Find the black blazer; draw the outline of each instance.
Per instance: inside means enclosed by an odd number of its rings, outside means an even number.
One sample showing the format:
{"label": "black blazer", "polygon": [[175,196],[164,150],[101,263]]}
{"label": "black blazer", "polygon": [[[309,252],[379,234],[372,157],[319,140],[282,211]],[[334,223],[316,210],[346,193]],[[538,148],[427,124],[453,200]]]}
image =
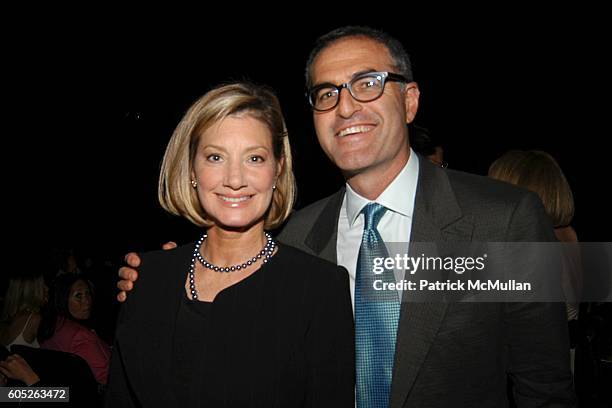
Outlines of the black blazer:
{"label": "black blazer", "polygon": [[[517,406],[574,406],[575,402],[569,365],[568,333],[563,303],[417,303],[403,302],[401,310],[392,383],[390,407],[487,407],[498,408],[508,406],[507,389],[507,373],[512,378]],[[553,228],[537,195],[510,185],[483,177],[436,167],[425,158],[419,157],[419,172],[410,242],[472,241],[477,242],[554,241]],[[344,193],[344,189],[295,213],[279,236],[280,240],[331,262],[336,262],[337,224]]]}
{"label": "black blazer", "polygon": [[[228,387],[224,392],[214,389],[211,393],[230,402],[225,406],[332,407],[353,407],[354,389],[354,353],[353,322],[347,273],[345,269],[282,244],[277,253],[266,265],[246,279],[257,276],[257,300],[250,305],[242,305],[229,321],[222,322],[224,329],[235,330],[229,338],[235,344],[227,351],[240,353],[249,348],[255,351],[246,358],[237,358],[235,367],[221,367],[237,377],[250,372],[248,384],[235,389],[231,378],[222,385]],[[110,407],[133,406],[179,406],[174,382],[173,348],[181,339],[174,335],[177,316],[194,245],[190,244],[170,251],[160,251],[143,254],[138,283],[120,312],[110,370],[106,404]],[[214,303],[221,305],[238,300],[242,281],[218,293]],[[253,393],[249,401],[241,400],[245,393]],[[255,326],[254,330],[245,330],[243,335],[240,327]]]}

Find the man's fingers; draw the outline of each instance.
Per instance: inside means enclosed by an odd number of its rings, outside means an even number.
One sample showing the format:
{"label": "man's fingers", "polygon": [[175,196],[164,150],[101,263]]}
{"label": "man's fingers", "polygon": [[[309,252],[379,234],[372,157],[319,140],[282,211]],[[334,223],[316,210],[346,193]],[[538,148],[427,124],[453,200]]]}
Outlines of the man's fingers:
{"label": "man's fingers", "polygon": [[120,291],[117,296],[117,300],[122,303],[126,300],[127,296],[125,291]]}
{"label": "man's fingers", "polygon": [[171,241],[168,242],[162,245],[162,247],[164,250],[168,250],[173,249],[177,247],[177,244],[175,242]]}
{"label": "man's fingers", "polygon": [[121,267],[119,270],[119,277],[123,279],[123,280],[136,281],[138,278],[138,273],[135,269],[128,267]]}
{"label": "man's fingers", "polygon": [[140,266],[140,257],[134,252],[129,252],[125,257],[125,262],[130,266],[134,268]]}
{"label": "man's fingers", "polygon": [[121,291],[129,291],[133,289],[133,285],[132,281],[128,280],[119,280],[117,284],[117,288]]}

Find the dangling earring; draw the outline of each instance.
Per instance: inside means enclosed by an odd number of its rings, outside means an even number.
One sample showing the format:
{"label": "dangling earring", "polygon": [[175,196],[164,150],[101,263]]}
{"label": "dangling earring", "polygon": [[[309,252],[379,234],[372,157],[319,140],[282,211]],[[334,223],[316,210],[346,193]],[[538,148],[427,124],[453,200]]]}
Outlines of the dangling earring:
{"label": "dangling earring", "polygon": [[276,185],[273,185],[272,189],[275,190],[276,189]]}
{"label": "dangling earring", "polygon": [[195,180],[191,180],[191,184],[193,188],[196,188],[197,186],[197,181]]}

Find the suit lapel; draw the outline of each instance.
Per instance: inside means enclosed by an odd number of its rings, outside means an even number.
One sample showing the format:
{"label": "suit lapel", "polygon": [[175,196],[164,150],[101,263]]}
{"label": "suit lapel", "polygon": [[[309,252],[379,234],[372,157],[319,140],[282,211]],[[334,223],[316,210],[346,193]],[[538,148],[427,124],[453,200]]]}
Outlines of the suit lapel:
{"label": "suit lapel", "polygon": [[303,243],[312,250],[314,254],[333,263],[337,263],[337,246],[338,220],[345,191],[344,187],[330,197]]}
{"label": "suit lapel", "polygon": [[[434,166],[425,158],[420,157],[419,174],[411,234],[410,256],[415,257],[420,255],[412,243],[434,243],[444,241],[471,241],[473,224],[463,216],[448,179],[446,171]],[[412,388],[446,313],[448,303],[441,302],[420,303],[403,301],[401,308],[397,339],[391,395],[390,407],[395,408],[402,407]],[[409,293],[405,293],[404,297],[409,298]]]}

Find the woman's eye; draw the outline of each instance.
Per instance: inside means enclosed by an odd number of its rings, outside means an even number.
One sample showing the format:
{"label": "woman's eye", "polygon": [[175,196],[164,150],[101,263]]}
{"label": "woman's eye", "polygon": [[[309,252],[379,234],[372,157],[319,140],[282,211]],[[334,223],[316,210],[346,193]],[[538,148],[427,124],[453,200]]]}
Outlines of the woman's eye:
{"label": "woman's eye", "polygon": [[256,163],[260,163],[264,161],[263,157],[259,156],[251,156],[249,159],[250,162]]}
{"label": "woman's eye", "polygon": [[212,155],[208,155],[207,158],[208,161],[217,162],[221,160],[221,156],[216,154],[210,154]]}

